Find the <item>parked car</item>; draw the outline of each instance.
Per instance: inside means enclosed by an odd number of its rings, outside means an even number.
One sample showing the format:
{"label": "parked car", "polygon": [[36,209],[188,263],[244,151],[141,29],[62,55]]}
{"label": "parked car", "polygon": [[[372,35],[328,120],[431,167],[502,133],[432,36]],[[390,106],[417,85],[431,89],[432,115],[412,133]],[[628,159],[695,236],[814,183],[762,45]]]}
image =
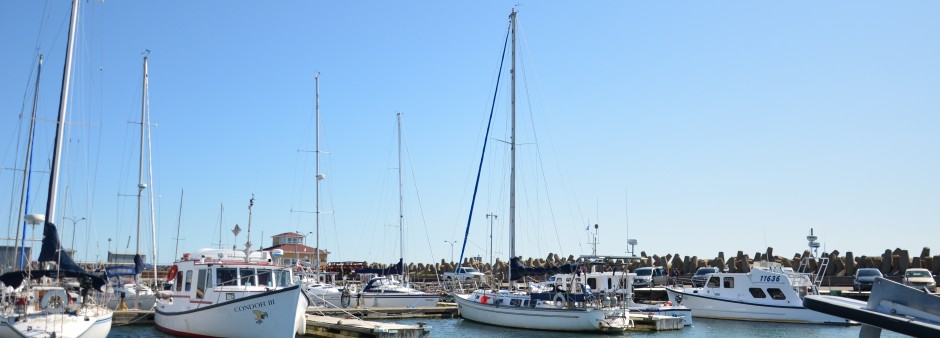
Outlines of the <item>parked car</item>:
{"label": "parked car", "polygon": [[704,287],[707,280],[709,274],[719,272],[718,267],[700,267],[696,271],[692,277],[692,287]]}
{"label": "parked car", "polygon": [[665,273],[665,268],[656,266],[658,267],[642,267],[638,268],[633,272],[637,275],[633,284],[634,287],[650,287],[658,285],[665,285],[668,278]]}
{"label": "parked car", "polygon": [[476,269],[471,267],[458,267],[456,271],[450,271],[444,272],[444,279],[449,280],[454,280],[463,281],[475,278],[480,278],[484,276],[484,274]]}
{"label": "parked car", "polygon": [[871,290],[875,278],[879,277],[883,277],[883,275],[878,269],[874,268],[862,268],[857,270],[854,276],[853,281],[853,290],[858,291]]}
{"label": "parked car", "polygon": [[903,279],[903,284],[920,289],[927,288],[931,292],[936,293],[936,284],[935,277],[929,270],[920,268],[912,268],[906,270]]}

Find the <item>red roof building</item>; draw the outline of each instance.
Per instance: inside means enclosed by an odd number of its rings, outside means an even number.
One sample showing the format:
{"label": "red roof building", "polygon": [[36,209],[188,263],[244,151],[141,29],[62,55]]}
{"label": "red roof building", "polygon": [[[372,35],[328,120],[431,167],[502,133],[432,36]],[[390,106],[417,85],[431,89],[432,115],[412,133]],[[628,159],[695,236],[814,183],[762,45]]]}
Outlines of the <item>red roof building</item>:
{"label": "red roof building", "polygon": [[286,265],[294,265],[302,262],[306,265],[312,266],[315,260],[317,252],[319,253],[321,269],[326,265],[327,259],[330,253],[326,250],[319,249],[305,245],[306,235],[295,232],[287,232],[272,236],[273,246],[262,249],[266,251],[277,249],[283,250],[284,254],[282,258],[282,263]]}

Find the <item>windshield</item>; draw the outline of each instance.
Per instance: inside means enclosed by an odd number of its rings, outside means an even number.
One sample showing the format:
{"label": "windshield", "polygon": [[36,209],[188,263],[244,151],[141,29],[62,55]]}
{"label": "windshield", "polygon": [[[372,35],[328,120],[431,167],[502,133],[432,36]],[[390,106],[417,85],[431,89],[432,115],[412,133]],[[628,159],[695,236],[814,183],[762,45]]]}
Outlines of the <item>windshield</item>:
{"label": "windshield", "polygon": [[858,271],[858,276],[880,276],[881,274],[878,270],[870,269],[864,269]]}
{"label": "windshield", "polygon": [[703,269],[699,269],[695,274],[696,275],[705,275],[711,273],[718,272],[716,271],[717,269],[715,268],[701,268]]}
{"label": "windshield", "polygon": [[919,270],[913,270],[915,271],[908,270],[905,275],[908,277],[930,277],[930,275],[927,271]]}
{"label": "windshield", "polygon": [[636,276],[650,276],[652,273],[652,269],[638,269],[634,272],[638,275]]}

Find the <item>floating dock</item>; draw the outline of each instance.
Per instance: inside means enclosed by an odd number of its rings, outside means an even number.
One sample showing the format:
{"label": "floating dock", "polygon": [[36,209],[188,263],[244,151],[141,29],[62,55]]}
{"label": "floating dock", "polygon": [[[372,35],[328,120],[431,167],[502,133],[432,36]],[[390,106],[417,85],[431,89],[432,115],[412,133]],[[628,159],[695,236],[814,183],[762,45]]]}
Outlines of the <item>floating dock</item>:
{"label": "floating dock", "polygon": [[390,323],[366,321],[357,319],[340,318],[316,315],[307,315],[307,326],[305,336],[334,338],[355,337],[373,337],[384,338],[388,337],[405,338],[423,338],[429,336],[431,327],[423,325],[406,325]]}
{"label": "floating dock", "polygon": [[655,331],[678,330],[682,330],[684,327],[684,321],[682,317],[663,316],[659,315],[631,314],[629,316],[634,325],[629,331]]}
{"label": "floating dock", "polygon": [[349,318],[354,317],[365,319],[390,319],[413,318],[456,318],[458,311],[455,303],[452,305],[445,305],[432,308],[350,308],[323,308],[309,307],[306,312],[309,314],[333,317]]}
{"label": "floating dock", "polygon": [[112,321],[112,326],[150,326],[154,325],[154,312],[151,310],[120,310],[113,312]]}

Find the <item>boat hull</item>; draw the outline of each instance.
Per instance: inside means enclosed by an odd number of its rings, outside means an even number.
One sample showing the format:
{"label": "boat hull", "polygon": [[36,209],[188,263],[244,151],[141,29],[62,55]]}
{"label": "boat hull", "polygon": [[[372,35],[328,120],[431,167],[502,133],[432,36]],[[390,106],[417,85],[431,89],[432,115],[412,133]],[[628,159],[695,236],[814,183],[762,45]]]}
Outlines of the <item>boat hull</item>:
{"label": "boat hull", "polygon": [[358,308],[431,308],[436,307],[440,297],[428,294],[404,294],[382,293],[362,293],[352,298],[350,306]]}
{"label": "boat hull", "polygon": [[577,332],[588,331],[612,331],[616,332],[623,331],[626,326],[626,318],[620,327],[612,327],[604,323],[609,322],[608,312],[600,309],[563,309],[496,306],[491,304],[483,304],[467,299],[468,295],[455,295],[455,300],[458,305],[460,315],[465,319],[487,324],[508,327],[528,329],[556,331],[573,331]]}
{"label": "boat hull", "polygon": [[111,328],[113,312],[109,311],[103,311],[98,314],[88,313],[89,321],[85,320],[85,315],[80,311],[78,315],[54,314],[29,315],[26,320],[12,316],[0,316],[0,337],[47,337],[70,338],[106,338]]}
{"label": "boat hull", "polygon": [[307,305],[306,297],[298,284],[287,288],[202,307],[187,309],[164,304],[159,300],[155,312],[156,328],[160,331],[176,335],[194,337],[294,337],[295,333],[304,333],[306,323],[304,311]]}
{"label": "boat hull", "polygon": [[849,325],[854,324],[846,319],[814,311],[803,307],[801,302],[797,302],[796,305],[786,306],[751,303],[682,291],[671,288],[666,288],[667,293],[670,301],[677,304],[676,295],[682,295],[681,305],[691,308],[696,317],[717,319],[738,320],[816,324],[828,324]]}

